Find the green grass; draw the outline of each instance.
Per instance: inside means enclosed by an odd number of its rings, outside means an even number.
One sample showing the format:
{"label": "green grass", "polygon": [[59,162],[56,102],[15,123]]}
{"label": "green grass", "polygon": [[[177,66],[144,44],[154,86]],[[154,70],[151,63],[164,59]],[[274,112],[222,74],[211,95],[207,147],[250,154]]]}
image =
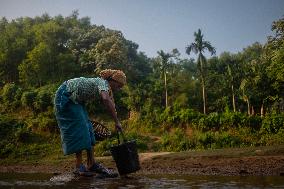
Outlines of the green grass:
{"label": "green grass", "polygon": [[217,149],[201,150],[195,150],[180,152],[175,152],[163,155],[156,156],[152,159],[164,159],[181,160],[189,158],[202,157],[207,158],[214,158],[212,157],[219,158],[227,158],[240,157],[257,156],[284,155],[284,145],[278,145],[276,146],[270,146],[254,147],[234,148]]}

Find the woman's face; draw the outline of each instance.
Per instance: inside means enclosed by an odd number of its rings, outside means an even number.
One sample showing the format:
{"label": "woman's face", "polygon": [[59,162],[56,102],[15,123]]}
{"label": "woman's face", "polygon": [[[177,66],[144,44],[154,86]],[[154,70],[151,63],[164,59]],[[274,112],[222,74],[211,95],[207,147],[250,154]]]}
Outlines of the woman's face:
{"label": "woman's face", "polygon": [[114,80],[110,80],[109,83],[109,84],[113,91],[115,91],[120,90],[123,86],[124,85]]}

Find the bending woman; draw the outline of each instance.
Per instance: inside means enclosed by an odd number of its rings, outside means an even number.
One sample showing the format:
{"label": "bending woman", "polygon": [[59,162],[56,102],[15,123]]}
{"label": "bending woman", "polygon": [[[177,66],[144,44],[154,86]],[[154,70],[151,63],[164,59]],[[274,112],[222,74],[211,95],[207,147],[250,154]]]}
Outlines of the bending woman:
{"label": "bending woman", "polygon": [[[91,122],[89,120],[88,114],[85,107],[86,102],[94,100],[102,100],[108,111],[112,117],[115,123],[115,130],[122,130],[121,125],[117,117],[112,91],[115,91],[123,87],[126,83],[126,76],[122,71],[108,69],[100,72],[100,77],[92,78],[87,78],[83,77],[71,79],[63,83],[57,90],[55,98],[55,113],[60,131],[63,151],[64,155],[75,154],[76,160],[76,169],[74,173],[85,176],[91,176],[95,173],[103,174],[106,177],[114,177],[119,175],[105,168],[100,164],[96,162],[94,158],[93,147],[95,144],[95,139]],[[87,150],[87,168],[82,162],[82,150]]]}

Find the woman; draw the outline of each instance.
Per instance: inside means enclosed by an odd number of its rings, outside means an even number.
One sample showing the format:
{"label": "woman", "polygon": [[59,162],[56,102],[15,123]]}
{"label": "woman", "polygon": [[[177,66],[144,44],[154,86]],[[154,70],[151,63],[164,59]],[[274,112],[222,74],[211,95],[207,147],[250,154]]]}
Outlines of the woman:
{"label": "woman", "polygon": [[[95,143],[95,139],[92,126],[85,108],[85,103],[94,100],[102,100],[108,111],[112,117],[115,123],[115,128],[118,132],[122,130],[121,125],[117,117],[112,91],[115,91],[123,87],[126,83],[126,76],[122,71],[108,69],[100,72],[100,77],[92,78],[87,78],[83,77],[71,79],[63,83],[57,90],[55,98],[55,112],[58,125],[60,129],[62,144],[64,155],[72,154],[76,153],[76,168],[75,173],[84,176],[91,176],[95,173],[103,174],[104,177],[115,177],[119,174],[110,171],[95,161],[93,153],[93,147]],[[82,150],[87,150],[87,168],[82,162]]]}

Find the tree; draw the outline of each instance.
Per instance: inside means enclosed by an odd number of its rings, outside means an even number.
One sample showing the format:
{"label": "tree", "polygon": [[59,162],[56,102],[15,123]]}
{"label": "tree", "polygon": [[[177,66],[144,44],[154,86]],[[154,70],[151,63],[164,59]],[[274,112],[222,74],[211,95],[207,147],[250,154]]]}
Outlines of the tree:
{"label": "tree", "polygon": [[284,92],[284,40],[284,17],[272,23],[272,29],[275,33],[275,35],[268,38],[268,42],[265,46],[265,51],[264,56],[265,59],[269,64],[266,69],[268,76],[273,82],[273,86],[274,88],[277,92],[277,94],[275,94],[275,98],[281,98],[281,96],[283,100]]}
{"label": "tree", "polygon": [[222,85],[222,93],[230,97],[227,99],[231,99],[233,111],[236,112],[237,110],[237,103],[238,89],[241,83],[241,82],[244,77],[242,68],[241,59],[239,55],[228,53],[230,52],[224,52],[220,54],[218,61],[219,65],[222,68],[219,68],[220,72],[218,74],[222,76],[224,85]]}
{"label": "tree", "polygon": [[216,52],[215,48],[213,47],[209,41],[204,41],[203,36],[200,29],[198,29],[198,32],[194,32],[195,40],[195,42],[191,43],[192,44],[186,47],[186,52],[189,56],[192,50],[195,54],[198,54],[197,65],[198,63],[198,69],[200,73],[201,79],[202,88],[203,102],[203,111],[205,115],[206,113],[206,95],[205,86],[206,80],[205,82],[206,76],[206,68],[205,63],[206,65],[206,59],[203,53],[204,53],[205,50],[207,50],[212,54],[210,55],[214,55]]}
{"label": "tree", "polygon": [[180,93],[186,93],[188,98],[187,103],[188,101],[187,107],[193,108],[194,109],[198,109],[201,105],[202,107],[202,98],[198,89],[200,88],[199,83],[197,79],[197,65],[194,60],[195,59],[183,59],[178,63],[180,66],[180,72],[177,78],[175,79],[177,84],[176,90]]}
{"label": "tree", "polygon": [[267,67],[269,67],[269,63],[265,60],[263,52],[263,46],[257,42],[244,49],[241,54],[243,65],[244,76],[240,88],[243,92],[244,101],[248,104],[248,114],[250,115],[256,113],[254,112],[259,112],[263,117],[264,113],[265,106],[270,98],[270,96],[274,93],[271,80],[268,76]]}
{"label": "tree", "polygon": [[169,60],[173,55],[169,54],[171,53],[166,53],[162,50],[161,50],[157,52],[159,56],[160,59],[159,64],[160,62],[160,67],[162,74],[164,78],[165,97],[165,105],[167,109],[168,106],[168,99],[167,82],[167,70],[169,66]]}
{"label": "tree", "polygon": [[25,56],[25,54],[28,48],[28,37],[24,35],[23,28],[23,20],[20,19],[14,20],[10,23],[9,23],[4,19],[3,18],[0,22],[0,31],[1,29],[0,36],[0,79],[5,82],[18,82],[18,72],[17,68]]}
{"label": "tree", "polygon": [[27,53],[27,59],[26,59],[19,65],[18,70],[19,68],[20,81],[26,85],[27,86],[34,86],[38,87],[43,85],[47,83],[49,77],[53,70],[51,68],[50,70],[50,65],[51,61],[50,60],[52,56],[51,51],[51,50],[44,42],[38,44],[33,50]]}
{"label": "tree", "polygon": [[123,37],[121,33],[119,32],[118,32],[114,34],[107,37],[105,37],[99,40],[96,44],[88,53],[89,57],[89,62],[86,64],[93,64],[95,69],[97,73],[104,69],[109,68],[121,69],[125,68],[125,63],[127,63],[127,48]]}

